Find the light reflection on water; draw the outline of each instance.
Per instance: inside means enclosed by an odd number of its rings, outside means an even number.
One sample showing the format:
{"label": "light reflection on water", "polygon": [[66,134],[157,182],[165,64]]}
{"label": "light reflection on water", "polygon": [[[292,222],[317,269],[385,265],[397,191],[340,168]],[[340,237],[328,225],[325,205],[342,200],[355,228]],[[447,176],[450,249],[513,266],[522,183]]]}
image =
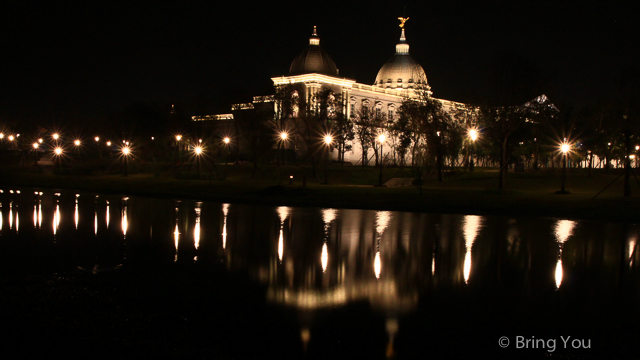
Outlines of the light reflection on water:
{"label": "light reflection on water", "polygon": [[555,275],[556,288],[560,288],[563,278],[562,253],[564,243],[572,236],[574,228],[576,225],[576,221],[566,220],[558,220],[555,227],[555,234],[557,241],[559,245],[559,249],[558,258],[556,266]]}
{"label": "light reflection on water", "polygon": [[464,227],[465,247],[466,251],[464,263],[464,275],[465,283],[468,283],[471,269],[471,255],[473,244],[476,238],[481,226],[482,221],[482,217],[474,215],[468,215],[464,217]]}
{"label": "light reflection on water", "polygon": [[[426,290],[443,286],[481,286],[501,281],[506,276],[528,280],[520,285],[535,293],[570,285],[562,280],[577,267],[592,268],[604,278],[593,280],[594,286],[606,286],[612,281],[605,277],[619,270],[621,260],[624,268],[636,271],[638,226],[631,224],[610,224],[542,218],[513,220],[492,216],[427,214],[381,211],[256,206],[101,195],[92,201],[82,201],[86,195],[66,192],[58,193],[10,192],[6,189],[0,196],[0,234],[3,240],[15,237],[26,243],[35,236],[53,243],[86,245],[88,233],[95,243],[104,244],[100,251],[114,253],[108,260],[117,263],[136,260],[134,255],[149,251],[150,244],[164,244],[162,255],[168,261],[210,261],[235,271],[243,271],[266,285],[268,300],[307,310],[343,305],[353,301],[366,300],[376,309],[394,316],[415,308],[419,294]],[[109,228],[110,210],[121,215],[121,227]],[[33,211],[33,230],[30,211],[18,212],[20,206]],[[96,255],[86,253],[87,262],[93,262]],[[20,216],[24,216],[23,227],[18,235]]]}

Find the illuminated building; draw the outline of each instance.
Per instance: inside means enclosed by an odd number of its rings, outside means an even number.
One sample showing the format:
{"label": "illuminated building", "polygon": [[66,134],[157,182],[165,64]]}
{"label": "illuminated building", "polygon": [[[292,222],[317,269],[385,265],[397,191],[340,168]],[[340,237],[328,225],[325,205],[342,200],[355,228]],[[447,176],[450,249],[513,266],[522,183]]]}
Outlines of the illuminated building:
{"label": "illuminated building", "polygon": [[[322,49],[315,25],[307,48],[294,59],[290,67],[289,74],[272,78],[276,93],[285,87],[289,87],[291,100],[289,109],[283,109],[281,97],[276,96],[255,96],[252,103],[234,104],[234,110],[251,109],[273,109],[275,116],[285,120],[294,121],[301,116],[310,115],[318,110],[317,101],[319,93],[329,90],[334,99],[340,99],[339,105],[341,109],[330,108],[328,112],[340,112],[345,116],[351,118],[357,124],[357,118],[365,112],[373,116],[383,117],[390,120],[395,119],[402,102],[407,99],[420,99],[426,96],[431,97],[432,93],[422,66],[409,55],[409,45],[406,38],[404,24],[407,19],[400,18],[401,35],[395,53],[380,69],[376,77],[375,83],[371,85],[359,83],[353,79],[340,77],[338,68],[329,54]],[[356,163],[362,159],[362,149],[356,140],[351,142],[352,150],[345,153],[344,161]],[[232,114],[219,114],[221,115],[194,116],[193,121],[204,121],[209,120],[228,121],[234,118]],[[437,99],[442,103],[445,111],[451,111],[464,106],[464,104],[447,100]],[[392,152],[393,148],[389,146],[386,153]],[[337,157],[335,149],[331,156]],[[368,152],[375,151],[369,147]]]}

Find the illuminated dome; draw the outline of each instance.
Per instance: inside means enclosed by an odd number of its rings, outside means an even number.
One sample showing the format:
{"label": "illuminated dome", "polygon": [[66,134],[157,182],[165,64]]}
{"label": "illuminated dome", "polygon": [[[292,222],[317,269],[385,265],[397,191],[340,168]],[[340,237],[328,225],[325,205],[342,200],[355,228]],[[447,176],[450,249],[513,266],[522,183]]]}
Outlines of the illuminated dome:
{"label": "illuminated dome", "polygon": [[416,62],[409,54],[409,46],[406,42],[404,27],[401,34],[400,41],[396,46],[396,54],[382,66],[377,75],[374,85],[380,88],[401,88],[406,89],[425,88],[429,90],[426,75],[421,65]]}
{"label": "illuminated dome", "polygon": [[338,76],[338,71],[334,62],[331,58],[319,45],[320,39],[317,35],[315,25],[314,30],[312,35],[309,39],[309,45],[307,49],[295,58],[291,65],[289,73],[293,75],[296,75],[308,73],[318,73],[327,75]]}

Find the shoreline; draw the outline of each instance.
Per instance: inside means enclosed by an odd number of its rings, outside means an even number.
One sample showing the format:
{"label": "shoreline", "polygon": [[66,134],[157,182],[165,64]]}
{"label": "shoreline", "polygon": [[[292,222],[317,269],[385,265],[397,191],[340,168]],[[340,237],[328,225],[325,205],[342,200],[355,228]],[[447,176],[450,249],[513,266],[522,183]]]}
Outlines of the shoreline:
{"label": "shoreline", "polygon": [[16,171],[10,174],[4,171],[1,177],[0,186],[74,190],[80,191],[150,197],[192,199],[192,200],[279,206],[312,207],[460,214],[541,217],[557,217],[571,219],[634,223],[640,221],[640,199],[637,195],[626,199],[612,191],[593,200],[594,186],[588,189],[578,188],[570,194],[563,195],[557,194],[544,183],[534,184],[528,188],[515,184],[503,191],[480,186],[464,186],[453,181],[449,183],[426,183],[421,192],[417,186],[395,187],[376,187],[372,185],[342,184],[322,185],[310,182],[305,188],[298,181],[291,185],[280,185],[272,179],[262,180],[206,180],[180,179],[146,174],[124,175],[59,175]]}

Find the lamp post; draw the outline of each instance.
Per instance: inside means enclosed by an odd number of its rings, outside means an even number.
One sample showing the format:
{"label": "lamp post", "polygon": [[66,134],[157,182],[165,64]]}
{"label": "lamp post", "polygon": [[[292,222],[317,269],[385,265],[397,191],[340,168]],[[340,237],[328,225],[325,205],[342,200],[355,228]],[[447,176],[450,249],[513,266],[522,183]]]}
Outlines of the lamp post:
{"label": "lamp post", "polygon": [[197,165],[197,173],[199,179],[200,177],[201,170],[200,165],[200,156],[203,152],[203,147],[200,145],[198,145],[194,147],[194,153],[196,157]]}
{"label": "lamp post", "polygon": [[286,142],[288,138],[288,136],[287,132],[284,131],[280,133],[281,143],[282,141],[283,153],[283,164],[286,164]]}
{"label": "lamp post", "polygon": [[325,178],[325,185],[329,185],[328,178],[328,174],[330,161],[330,157],[329,150],[333,140],[331,135],[325,135],[324,140],[324,141],[326,148],[326,157]]}
{"label": "lamp post", "polygon": [[130,153],[131,155],[131,150],[129,146],[126,145],[122,147],[121,152],[124,158],[125,162],[125,177],[128,176],[128,160]]}
{"label": "lamp post", "polygon": [[61,157],[63,153],[63,149],[59,146],[54,149],[55,162],[54,165],[57,164],[57,167],[60,168],[61,166]]}
{"label": "lamp post", "polygon": [[223,140],[224,143],[226,147],[227,153],[225,164],[226,165],[228,165],[229,160],[230,148],[230,139],[229,137],[225,137]]}
{"label": "lamp post", "polygon": [[377,139],[380,143],[380,150],[379,163],[380,167],[379,176],[378,186],[383,186],[383,171],[382,173],[383,167],[383,145],[386,139],[386,137],[384,134],[380,134]]}
{"label": "lamp post", "polygon": [[32,144],[34,155],[35,160],[34,162],[34,166],[37,166],[38,158],[38,149],[40,144],[37,141]]}
{"label": "lamp post", "polygon": [[561,190],[557,193],[562,194],[566,194],[568,193],[565,189],[566,172],[567,158],[567,154],[570,150],[570,146],[567,142],[563,142],[560,148],[563,155],[563,164],[562,183]]}
{"label": "lamp post", "polygon": [[472,129],[470,130],[469,131],[469,136],[472,141],[472,147],[469,162],[469,171],[474,171],[474,166],[473,155],[475,148],[475,142],[478,138],[478,134],[476,129]]}
{"label": "lamp post", "polygon": [[177,152],[176,159],[176,166],[179,166],[180,164],[180,142],[182,138],[182,136],[181,135],[177,135],[175,136],[176,142],[176,148]]}

